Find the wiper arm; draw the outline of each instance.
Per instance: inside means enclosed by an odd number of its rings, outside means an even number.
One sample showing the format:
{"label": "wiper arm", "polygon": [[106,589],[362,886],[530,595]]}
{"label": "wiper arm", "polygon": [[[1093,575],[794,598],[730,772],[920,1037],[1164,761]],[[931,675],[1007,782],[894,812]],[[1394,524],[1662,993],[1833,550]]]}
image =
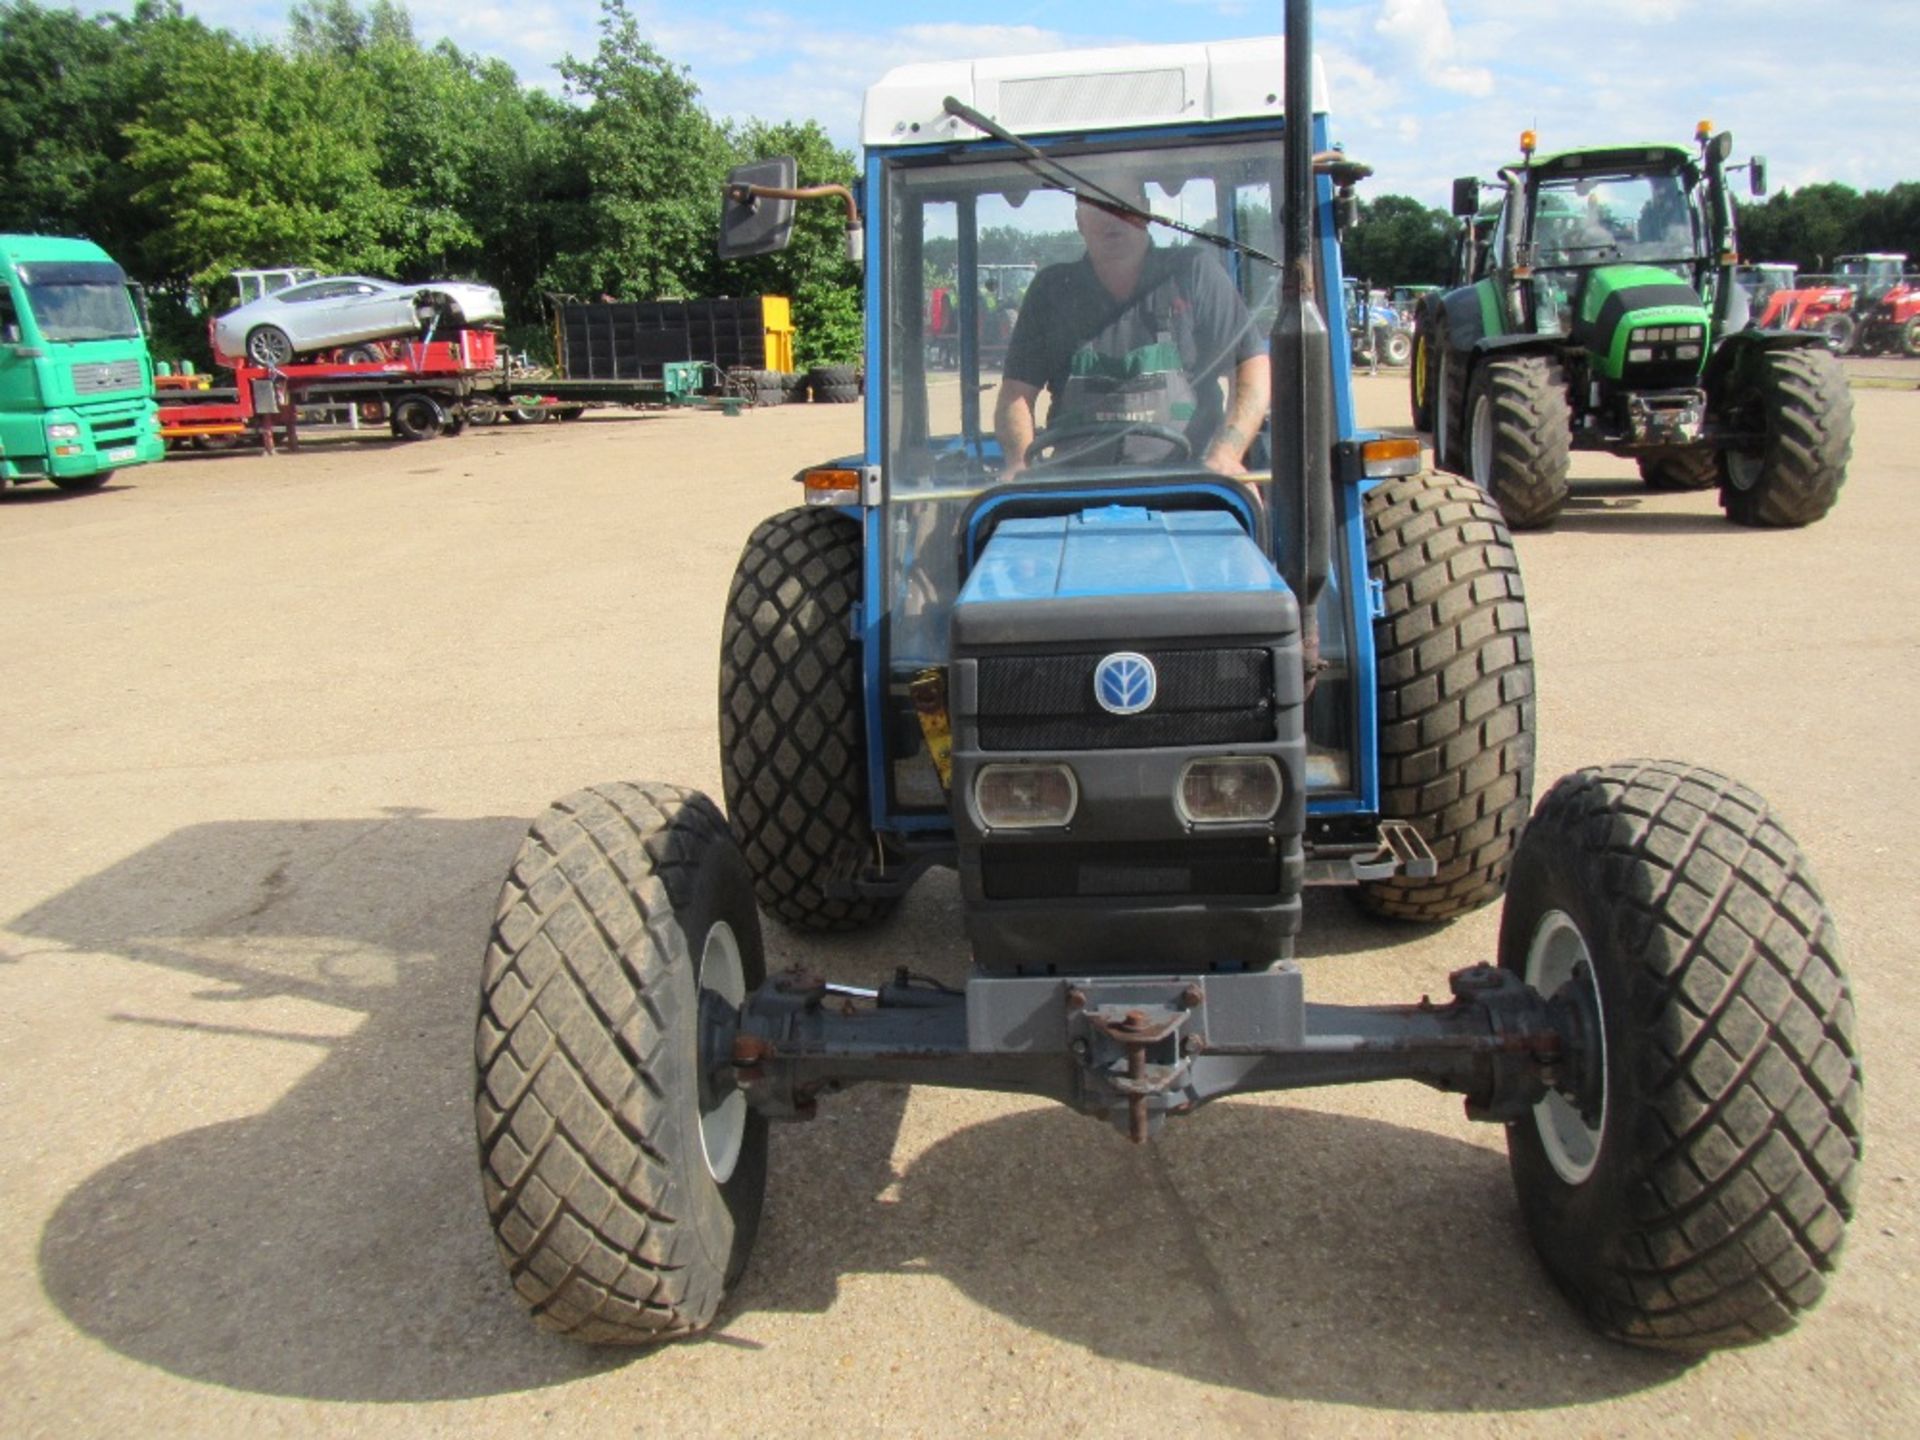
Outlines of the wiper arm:
{"label": "wiper arm", "polygon": [[1019,150],[1027,167],[1058,181],[1077,198],[1086,198],[1109,210],[1166,228],[1224,250],[1236,251],[1278,269],[1281,262],[1272,255],[1237,240],[1156,215],[1125,200],[1059,162],[957,98],[949,95],[943,102],[944,112]]}

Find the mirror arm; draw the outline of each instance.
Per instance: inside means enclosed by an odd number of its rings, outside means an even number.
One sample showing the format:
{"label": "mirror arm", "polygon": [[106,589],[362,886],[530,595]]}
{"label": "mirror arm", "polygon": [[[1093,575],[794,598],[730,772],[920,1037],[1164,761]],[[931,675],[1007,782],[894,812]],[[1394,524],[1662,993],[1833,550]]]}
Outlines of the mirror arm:
{"label": "mirror arm", "polygon": [[733,202],[745,205],[758,198],[799,200],[823,198],[834,195],[841,196],[845,201],[848,213],[848,229],[858,229],[862,224],[854,194],[847,185],[827,184],[814,186],[789,188],[754,185],[732,185],[728,187],[728,196]]}

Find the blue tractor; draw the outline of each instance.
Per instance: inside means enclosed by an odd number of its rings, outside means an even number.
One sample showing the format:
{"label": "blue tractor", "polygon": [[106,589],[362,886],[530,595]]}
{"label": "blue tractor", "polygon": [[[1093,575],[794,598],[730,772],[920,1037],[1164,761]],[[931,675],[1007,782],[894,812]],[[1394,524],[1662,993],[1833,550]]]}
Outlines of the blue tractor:
{"label": "blue tractor", "polygon": [[[870,1079],[993,1089],[1055,1098],[1142,1142],[1203,1103],[1241,1093],[1407,1077],[1464,1096],[1469,1115],[1505,1126],[1521,1213],[1552,1276],[1605,1334],[1691,1352],[1778,1334],[1821,1295],[1850,1215],[1860,1152],[1860,1074],[1833,927],[1804,859],[1759,796],[1717,775],[1673,762],[1633,761],[1562,778],[1532,813],[1535,680],[1520,570],[1497,508],[1470,482],[1424,473],[1416,445],[1355,427],[1344,327],[1324,318],[1341,293],[1337,218],[1360,169],[1328,146],[1324,79],[1310,67],[1305,4],[1291,0],[1293,40],[1076,53],[908,67],[868,93],[862,184],[839,194],[865,250],[868,378],[863,450],[801,473],[806,503],[765,520],[748,540],[727,599],[719,702],[725,808],[674,784],[608,784],[564,797],[534,824],[504,886],[487,954],[477,1035],[477,1119],[486,1208],[512,1283],[542,1324],[590,1342],[642,1344],[706,1328],[747,1261],[768,1180],[768,1122],[809,1118],[838,1089]],[[1103,409],[1057,408],[1019,445],[1006,415],[1021,339],[999,372],[984,369],[971,316],[961,315],[959,372],[928,365],[926,276],[955,273],[970,305],[983,232],[1020,222],[1067,245],[1079,204],[1132,224],[1262,327],[1254,373],[1270,374],[1270,448],[1247,473],[1222,473],[1213,436],[1165,419],[1144,366],[1104,376]],[[1340,886],[1384,921],[1441,922],[1507,895],[1497,952],[1452,973],[1445,998],[1408,1005],[1336,1006],[1308,1001],[1295,946],[1307,886]],[[876,926],[930,865],[958,871],[971,972],[858,987],[799,972],[766,975],[760,914],[806,932]],[[778,162],[734,175],[723,203],[723,254],[777,249],[804,194]],[[1043,268],[1024,298],[1023,324],[1053,283]]]}

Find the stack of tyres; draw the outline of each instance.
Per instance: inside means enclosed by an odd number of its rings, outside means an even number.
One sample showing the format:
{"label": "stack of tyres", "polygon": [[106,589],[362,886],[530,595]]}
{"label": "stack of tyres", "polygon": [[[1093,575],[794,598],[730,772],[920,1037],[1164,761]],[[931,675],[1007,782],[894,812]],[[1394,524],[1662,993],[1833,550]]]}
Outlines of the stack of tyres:
{"label": "stack of tyres", "polygon": [[853,366],[817,366],[808,371],[807,384],[816,403],[857,403],[861,397],[862,388],[859,370]]}

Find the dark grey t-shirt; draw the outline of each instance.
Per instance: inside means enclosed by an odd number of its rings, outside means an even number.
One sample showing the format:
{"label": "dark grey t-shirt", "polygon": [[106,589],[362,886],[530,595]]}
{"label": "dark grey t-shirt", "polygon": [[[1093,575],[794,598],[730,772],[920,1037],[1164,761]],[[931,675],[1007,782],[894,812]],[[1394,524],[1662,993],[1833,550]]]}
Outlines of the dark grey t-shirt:
{"label": "dark grey t-shirt", "polygon": [[1059,424],[1071,377],[1098,368],[1151,367],[1154,348],[1170,342],[1195,393],[1195,410],[1185,428],[1196,455],[1213,439],[1225,415],[1220,383],[1243,360],[1264,353],[1265,343],[1226,271],[1210,252],[1184,248],[1149,250],[1139,287],[1129,301],[1117,301],[1103,288],[1088,259],[1048,267],[1037,275],[1025,295],[1003,367],[1003,377],[1047,390],[1051,399],[1046,425]]}

